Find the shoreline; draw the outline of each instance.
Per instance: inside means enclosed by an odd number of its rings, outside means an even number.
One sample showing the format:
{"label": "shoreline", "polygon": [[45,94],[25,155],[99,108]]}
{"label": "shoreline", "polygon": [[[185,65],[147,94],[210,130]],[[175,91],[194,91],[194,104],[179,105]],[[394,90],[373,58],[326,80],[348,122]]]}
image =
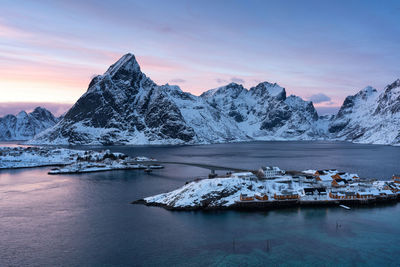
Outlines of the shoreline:
{"label": "shoreline", "polygon": [[253,211],[261,211],[283,209],[301,207],[317,208],[328,207],[339,207],[339,205],[345,205],[351,207],[368,207],[381,206],[400,203],[400,195],[395,198],[384,198],[344,200],[325,200],[321,201],[299,200],[270,201],[260,201],[238,202],[229,206],[206,206],[208,205],[200,206],[176,207],[162,203],[150,202],[146,202],[145,199],[139,199],[131,202],[130,204],[164,208],[171,211],[215,211],[230,210]]}

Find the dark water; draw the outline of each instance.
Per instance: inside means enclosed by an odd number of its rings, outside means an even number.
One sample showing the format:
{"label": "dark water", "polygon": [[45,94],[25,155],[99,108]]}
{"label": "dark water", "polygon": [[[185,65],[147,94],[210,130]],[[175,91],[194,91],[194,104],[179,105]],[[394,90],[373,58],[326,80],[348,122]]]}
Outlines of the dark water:
{"label": "dark water", "polygon": [[[300,265],[330,266],[343,265],[396,266],[400,264],[400,205],[394,205],[346,210],[339,208],[301,208],[260,212],[240,212],[234,211],[212,212],[172,212],[160,208],[129,204],[132,200],[174,189],[197,176],[207,175],[208,171],[200,168],[167,164],[165,169],[146,174],[141,171],[120,171],[75,175],[50,176],[46,174],[48,168],[0,171],[0,266],[172,266],[235,266]],[[195,162],[244,168],[257,168],[262,165],[277,165],[285,169],[334,168],[358,173],[366,177],[389,178],[393,173],[400,172],[400,147],[361,145],[341,143],[275,142],[259,142],[255,143],[201,146],[129,147],[112,147],[112,151],[119,151],[132,155],[142,155],[155,157],[161,160]]]}

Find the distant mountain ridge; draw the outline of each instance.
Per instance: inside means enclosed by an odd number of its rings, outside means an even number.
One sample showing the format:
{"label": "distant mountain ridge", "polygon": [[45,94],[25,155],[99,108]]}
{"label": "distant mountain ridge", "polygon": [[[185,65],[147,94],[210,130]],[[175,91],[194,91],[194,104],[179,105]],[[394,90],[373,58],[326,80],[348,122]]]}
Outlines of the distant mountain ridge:
{"label": "distant mountain ridge", "polygon": [[[259,140],[342,140],[369,143],[399,144],[399,120],[395,119],[391,120],[394,125],[393,131],[397,131],[397,135],[393,134],[384,138],[378,134],[373,125],[367,125],[367,116],[381,119],[393,116],[398,118],[399,110],[398,81],[388,87],[376,99],[369,96],[378,94],[375,89],[369,87],[352,96],[347,97],[338,113],[334,116],[319,117],[312,103],[294,95],[286,96],[286,90],[275,83],[263,82],[248,90],[239,84],[233,83],[204,92],[200,97],[183,91],[177,86],[167,84],[159,86],[142,72],[133,54],[126,54],[109,68],[105,73],[92,79],[86,92],[56,125],[36,135],[29,143],[36,144],[199,144]],[[363,107],[363,101],[371,101],[375,108],[370,110]],[[362,114],[362,119],[353,114]],[[380,121],[382,128],[386,121]]]}
{"label": "distant mountain ridge", "polygon": [[9,114],[1,118],[0,119],[0,140],[4,141],[19,140],[28,140],[33,138],[37,134],[50,127],[55,125],[58,120],[51,112],[44,108],[40,107],[36,107],[31,113],[26,113],[25,111],[21,111],[16,115]]}
{"label": "distant mountain ridge", "polygon": [[340,109],[329,125],[329,131],[333,137],[337,139],[360,143],[387,144],[400,145],[400,78],[384,88],[383,92],[378,92],[376,89],[369,86],[360,91],[355,95],[347,97]]}

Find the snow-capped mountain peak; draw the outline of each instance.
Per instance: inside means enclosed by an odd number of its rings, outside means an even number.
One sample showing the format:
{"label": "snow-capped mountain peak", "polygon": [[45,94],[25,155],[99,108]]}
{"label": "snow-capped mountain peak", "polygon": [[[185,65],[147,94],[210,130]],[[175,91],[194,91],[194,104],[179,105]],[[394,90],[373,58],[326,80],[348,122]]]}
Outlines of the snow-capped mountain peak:
{"label": "snow-capped mountain peak", "polygon": [[282,100],[282,101],[286,99],[286,93],[285,88],[284,88],[280,86],[276,83],[275,83],[264,82],[260,83],[256,86],[251,88],[250,91],[253,94],[259,96],[268,96],[276,98],[278,100]]}
{"label": "snow-capped mountain peak", "polygon": [[206,98],[210,98],[215,97],[219,95],[221,96],[225,96],[229,95],[231,97],[235,98],[241,93],[244,91],[248,91],[241,85],[233,82],[226,85],[213,89],[211,89],[205,92],[201,95],[201,97]]}
{"label": "snow-capped mountain peak", "polygon": [[[400,81],[390,84],[382,94],[375,89],[369,86],[352,96],[347,97],[338,113],[334,116],[319,117],[312,103],[293,95],[286,97],[286,89],[275,83],[263,82],[254,87],[247,89],[238,83],[231,83],[205,92],[199,97],[183,91],[176,85],[157,85],[140,70],[140,67],[133,54],[126,54],[114,64],[102,75],[96,76],[89,85],[88,90],[67,113],[58,124],[36,136],[31,142],[37,144],[156,144],[207,143],[258,140],[301,140],[334,139],[367,142],[400,143],[400,135],[398,131],[400,103],[398,89]],[[383,137],[377,135],[385,130],[392,129]],[[389,121],[395,126],[387,127]]]}
{"label": "snow-capped mountain peak", "polygon": [[26,140],[30,139],[35,135],[56,124],[56,122],[59,120],[53,116],[49,110],[40,107],[37,107],[29,114],[24,111],[19,112],[16,116],[9,114],[0,119],[0,140]]}
{"label": "snow-capped mountain peak", "polygon": [[134,55],[130,53],[123,55],[116,63],[115,63],[109,67],[105,74],[107,74],[111,76],[112,77],[118,74],[128,74],[137,73],[141,72],[140,67]]}
{"label": "snow-capped mountain peak", "polygon": [[21,111],[16,115],[17,119],[22,119],[27,117],[28,115],[25,111]]}

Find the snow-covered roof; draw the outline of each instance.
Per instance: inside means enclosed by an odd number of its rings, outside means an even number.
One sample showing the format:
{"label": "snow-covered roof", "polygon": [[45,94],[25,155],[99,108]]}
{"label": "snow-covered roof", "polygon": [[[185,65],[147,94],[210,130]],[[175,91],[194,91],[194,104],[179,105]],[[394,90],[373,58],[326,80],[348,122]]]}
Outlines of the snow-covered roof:
{"label": "snow-covered roof", "polygon": [[250,177],[254,177],[255,175],[253,173],[249,172],[235,172],[237,173],[233,173],[232,172],[231,177],[239,178]]}

